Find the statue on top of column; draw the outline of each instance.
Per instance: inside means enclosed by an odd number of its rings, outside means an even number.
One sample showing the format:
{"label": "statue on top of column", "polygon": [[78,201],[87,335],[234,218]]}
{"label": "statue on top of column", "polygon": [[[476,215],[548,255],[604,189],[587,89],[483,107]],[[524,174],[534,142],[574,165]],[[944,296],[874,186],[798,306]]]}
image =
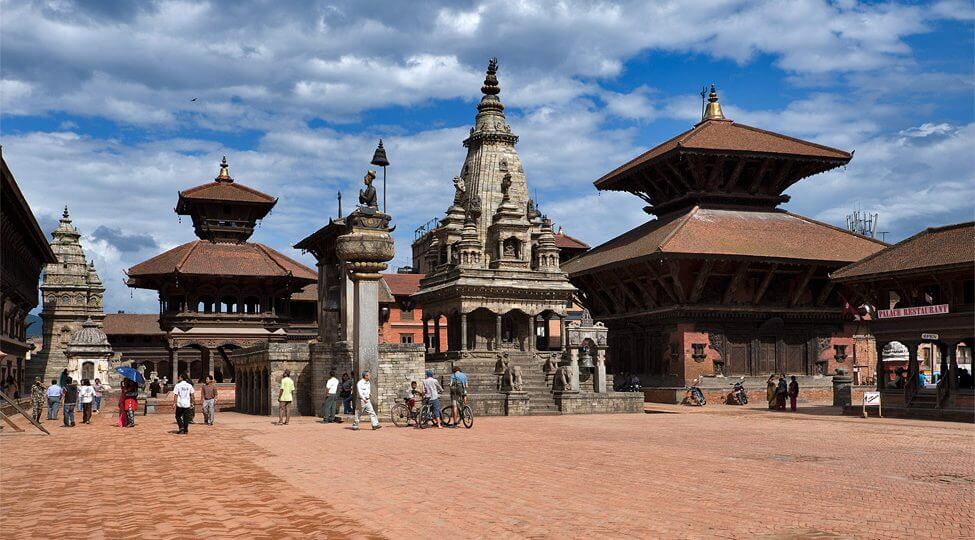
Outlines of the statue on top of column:
{"label": "statue on top of column", "polygon": [[375,210],[378,210],[378,206],[376,189],[372,185],[373,180],[376,178],[376,171],[372,170],[368,170],[363,180],[367,188],[359,190],[359,202],[361,206]]}

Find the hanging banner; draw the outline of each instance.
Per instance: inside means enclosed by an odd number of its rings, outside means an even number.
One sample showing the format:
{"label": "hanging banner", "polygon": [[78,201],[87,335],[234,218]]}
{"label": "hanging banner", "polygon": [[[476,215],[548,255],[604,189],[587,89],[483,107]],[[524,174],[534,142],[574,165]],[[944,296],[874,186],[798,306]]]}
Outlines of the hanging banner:
{"label": "hanging banner", "polygon": [[949,313],[949,308],[948,304],[942,304],[938,305],[920,306],[914,307],[898,308],[886,310],[877,310],[878,319],[883,319],[922,316],[940,314],[945,314]]}

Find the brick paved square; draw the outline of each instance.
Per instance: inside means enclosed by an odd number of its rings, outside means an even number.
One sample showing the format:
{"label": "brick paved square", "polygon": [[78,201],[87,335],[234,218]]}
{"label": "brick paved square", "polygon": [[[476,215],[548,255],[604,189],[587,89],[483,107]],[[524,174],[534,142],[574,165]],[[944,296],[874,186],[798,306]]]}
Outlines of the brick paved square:
{"label": "brick paved square", "polygon": [[477,418],[473,430],[401,430],[390,425],[379,431],[352,432],[347,425],[324,425],[309,418],[295,418],[290,426],[275,426],[269,418],[222,412],[215,427],[193,425],[189,436],[178,436],[168,414],[141,418],[135,430],[115,429],[108,415],[98,415],[94,424],[69,429],[47,421],[53,436],[4,431],[0,438],[1,538],[73,536],[121,538],[194,536],[251,538],[375,536],[395,538],[562,537],[741,538],[961,538],[973,536],[973,496],[975,492],[975,429],[969,425],[901,420],[843,418],[830,413],[793,415],[717,407],[698,411],[664,406],[644,415]]}

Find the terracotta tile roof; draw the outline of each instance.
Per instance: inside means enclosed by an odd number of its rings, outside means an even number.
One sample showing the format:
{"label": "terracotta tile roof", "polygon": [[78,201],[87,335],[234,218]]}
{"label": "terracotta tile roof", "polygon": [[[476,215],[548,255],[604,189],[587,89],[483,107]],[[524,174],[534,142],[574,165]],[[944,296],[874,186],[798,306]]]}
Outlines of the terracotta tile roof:
{"label": "terracotta tile roof", "polygon": [[582,241],[561,232],[554,235],[556,246],[562,249],[578,249],[587,250],[591,247]]}
{"label": "terracotta tile roof", "polygon": [[272,204],[277,202],[276,198],[257,190],[236,182],[215,181],[209,183],[190,188],[179,193],[180,198],[189,199],[209,200]]}
{"label": "terracotta tile roof", "polygon": [[853,155],[844,151],[727,120],[709,120],[699,123],[694,127],[655,147],[606,174],[594,182],[597,188],[604,189],[616,178],[639,165],[652,161],[673,151],[704,151],[770,155],[793,156],[848,162]]}
{"label": "terracotta tile roof", "polygon": [[691,211],[648,222],[577,257],[563,265],[563,270],[571,274],[583,273],[602,267],[658,254],[734,256],[782,260],[818,261],[846,263],[858,260],[883,248],[884,243],[854,234],[842,229],[787,212],[768,212],[704,209],[695,206]]}
{"label": "terracotta tile roof", "polygon": [[968,268],[975,271],[975,222],[967,222],[947,226],[928,228],[909,238],[852,264],[842,268],[831,274],[832,278],[839,281],[851,281],[857,278],[869,279],[886,275],[908,273],[932,269],[955,268]]}
{"label": "terracotta tile roof", "polygon": [[312,301],[317,302],[318,298],[318,292],[317,283],[313,283],[305,286],[297,292],[291,295],[291,300],[296,301]]}
{"label": "terracotta tile roof", "polygon": [[419,288],[419,282],[426,274],[407,273],[409,274],[391,273],[382,274],[382,279],[389,288],[391,294],[395,296],[408,296],[414,294]]}
{"label": "terracotta tile roof", "polygon": [[102,329],[106,335],[163,335],[166,333],[159,327],[159,314],[117,313],[110,313],[105,315]]}
{"label": "terracotta tile roof", "polygon": [[172,249],[136,265],[128,270],[129,277],[169,274],[177,270],[182,274],[195,275],[210,275],[252,277],[284,277],[290,273],[294,278],[317,283],[317,275],[315,271],[263,244],[246,242],[238,244],[228,243],[217,243],[201,240],[196,240]]}

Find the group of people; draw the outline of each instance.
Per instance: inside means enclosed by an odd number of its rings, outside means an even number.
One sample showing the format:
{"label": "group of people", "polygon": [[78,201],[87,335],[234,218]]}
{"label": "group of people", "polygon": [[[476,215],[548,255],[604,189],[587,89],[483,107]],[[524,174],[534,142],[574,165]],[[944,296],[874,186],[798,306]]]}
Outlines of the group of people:
{"label": "group of people", "polygon": [[767,399],[769,409],[776,410],[785,410],[786,406],[786,399],[788,398],[792,412],[797,411],[797,400],[799,393],[799,385],[796,376],[791,376],[791,380],[787,383],[785,374],[780,375],[771,374],[767,382]]}
{"label": "group of people", "polygon": [[41,414],[46,403],[48,410],[46,420],[57,420],[59,411],[63,411],[63,426],[72,427],[76,426],[75,412],[82,412],[82,424],[90,424],[92,415],[100,412],[103,393],[110,390],[110,386],[102,383],[101,379],[74,381],[65,371],[59,379],[51,380],[51,384],[45,388],[40,377],[36,377],[30,391],[30,399],[33,421],[41,423]]}
{"label": "group of people", "polygon": [[[353,395],[351,379],[348,373],[343,373],[341,381],[336,377],[336,372],[331,370],[325,385],[325,397],[322,413],[323,423],[341,423],[336,413],[338,398],[343,399],[343,413],[353,415],[353,430],[359,430],[360,418],[363,414],[368,415],[373,430],[382,428],[371,400],[372,375],[367,369],[355,385],[355,391]],[[411,388],[407,403],[412,412],[425,399],[429,401],[433,415],[432,422],[438,429],[442,427],[441,401],[440,397],[444,390],[441,384],[433,375],[433,370],[426,370],[425,378],[419,385],[417,381],[411,381]],[[453,366],[449,387],[454,421],[451,425],[456,426],[459,413],[467,398],[468,384],[467,375],[457,366]],[[284,395],[285,379],[290,380],[287,370],[282,381],[282,396]],[[279,396],[279,411],[286,410],[288,404],[282,402]],[[358,396],[358,408],[353,408],[352,403],[354,396]],[[279,425],[284,417],[279,417]],[[289,387],[293,390],[293,381]]]}
{"label": "group of people", "polygon": [[[175,417],[178,429],[177,434],[188,434],[189,425],[194,423],[196,400],[196,392],[188,374],[184,373],[179,376],[179,381],[173,388],[172,395]],[[218,390],[214,376],[208,375],[205,379],[200,394],[205,425],[213,426],[216,412],[216,403],[218,395]]]}

